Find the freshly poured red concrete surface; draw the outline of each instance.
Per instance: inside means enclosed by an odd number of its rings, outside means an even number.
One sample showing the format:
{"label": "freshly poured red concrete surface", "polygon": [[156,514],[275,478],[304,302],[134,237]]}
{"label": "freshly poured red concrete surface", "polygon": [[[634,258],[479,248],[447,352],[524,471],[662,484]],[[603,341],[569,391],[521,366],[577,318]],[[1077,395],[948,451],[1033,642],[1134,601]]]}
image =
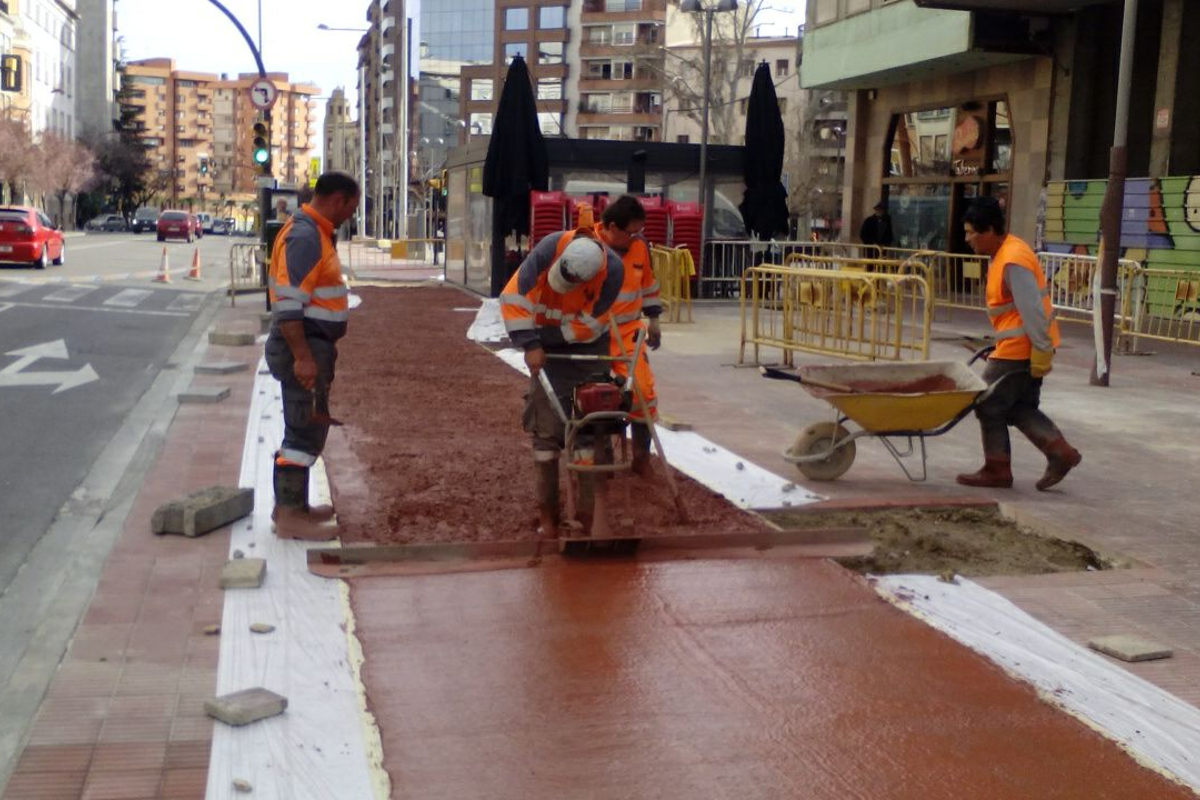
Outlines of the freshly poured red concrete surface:
{"label": "freshly poured red concrete surface", "polygon": [[522,570],[356,581],[351,592],[366,655],[364,679],[383,734],[385,760],[396,798],[482,800],[691,798],[874,800],[1070,800],[1191,798],[1192,793],[1139,766],[1115,745],[1037,698],[1031,689],[1008,678],[987,661],[878,599],[861,581],[826,561],[776,560],[653,563],[571,562]]}

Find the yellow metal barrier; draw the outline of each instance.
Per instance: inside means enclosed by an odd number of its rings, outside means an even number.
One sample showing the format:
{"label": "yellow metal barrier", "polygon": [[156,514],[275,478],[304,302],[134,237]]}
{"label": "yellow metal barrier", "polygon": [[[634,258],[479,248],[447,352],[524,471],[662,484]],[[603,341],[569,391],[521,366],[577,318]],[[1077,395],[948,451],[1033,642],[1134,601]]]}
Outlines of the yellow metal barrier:
{"label": "yellow metal barrier", "polygon": [[986,310],[986,277],[989,258],[984,256],[927,250],[915,250],[899,248],[882,248],[882,258],[900,260],[915,259],[927,264],[930,274],[930,288],[938,305]]}
{"label": "yellow metal barrier", "polygon": [[746,344],[754,347],[754,363],[759,363],[761,346],[782,349],[785,364],[792,364],[794,351],[820,353],[858,360],[881,360],[928,359],[932,309],[928,283],[920,274],[894,274],[852,269],[763,266],[747,269],[741,284],[741,340],[738,364],[745,364]]}
{"label": "yellow metal barrier", "polygon": [[[691,253],[686,247],[668,248],[654,244],[651,248],[651,265],[660,288],[660,297],[663,307],[662,322],[692,322],[691,281],[696,272]],[[681,319],[686,309],[686,320]]]}
{"label": "yellow metal barrier", "polygon": [[1146,268],[1136,264],[1129,268],[1123,261],[1120,314],[1120,334],[1130,337],[1133,348],[1140,337],[1163,341],[1200,346],[1200,271],[1185,269]]}
{"label": "yellow metal barrier", "polygon": [[933,274],[929,266],[915,254],[904,259],[890,259],[853,257],[841,255],[813,255],[802,253],[790,253],[785,260],[785,267],[820,269],[851,269],[871,273],[901,275],[909,274],[921,276],[928,284],[932,285]]}

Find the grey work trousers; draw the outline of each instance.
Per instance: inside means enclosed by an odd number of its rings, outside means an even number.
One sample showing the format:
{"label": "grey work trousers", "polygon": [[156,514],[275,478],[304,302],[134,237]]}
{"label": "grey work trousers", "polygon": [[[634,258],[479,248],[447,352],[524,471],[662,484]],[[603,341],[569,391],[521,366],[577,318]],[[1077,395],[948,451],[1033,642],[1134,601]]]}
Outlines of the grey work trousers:
{"label": "grey work trousers", "polygon": [[328,415],[328,395],[334,381],[337,352],[335,343],[321,337],[307,336],[307,341],[317,367],[317,378],[314,390],[307,390],[298,382],[294,374],[294,359],[286,340],[274,329],[265,344],[265,358],[271,374],[282,384],[284,435],[280,450],[281,455],[290,461],[310,466],[323,451],[330,426],[326,424],[316,424],[311,419],[315,409]]}
{"label": "grey work trousers", "polygon": [[974,411],[980,423],[985,456],[1012,456],[1008,426],[1017,427],[1033,444],[1043,451],[1053,442],[1063,436],[1050,418],[1039,409],[1042,378],[1033,378],[1029,371],[1030,361],[989,359],[982,376],[989,386],[1004,378],[992,394]]}

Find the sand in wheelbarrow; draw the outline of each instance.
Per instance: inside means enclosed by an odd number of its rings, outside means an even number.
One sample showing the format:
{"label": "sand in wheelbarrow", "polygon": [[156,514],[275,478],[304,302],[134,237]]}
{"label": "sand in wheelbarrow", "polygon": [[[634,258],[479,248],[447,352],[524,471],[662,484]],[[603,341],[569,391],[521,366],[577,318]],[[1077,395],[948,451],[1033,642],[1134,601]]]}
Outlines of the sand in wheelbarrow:
{"label": "sand in wheelbarrow", "polygon": [[[346,424],[332,430],[325,453],[343,540],[349,543],[417,543],[519,540],[536,538],[533,465],[528,438],[519,425],[528,379],[464,335],[474,315],[454,309],[477,305],[477,301],[457,290],[442,288],[358,288],[364,303],[353,313],[348,335],[340,342],[337,375],[331,399],[332,412]],[[692,521],[685,526],[677,523],[660,465],[655,463],[657,478],[649,483],[630,475],[610,481],[612,517],[632,516],[641,535],[761,531],[761,523],[702,486],[676,472],[677,482]],[[631,487],[630,506],[625,505],[624,484]]]}

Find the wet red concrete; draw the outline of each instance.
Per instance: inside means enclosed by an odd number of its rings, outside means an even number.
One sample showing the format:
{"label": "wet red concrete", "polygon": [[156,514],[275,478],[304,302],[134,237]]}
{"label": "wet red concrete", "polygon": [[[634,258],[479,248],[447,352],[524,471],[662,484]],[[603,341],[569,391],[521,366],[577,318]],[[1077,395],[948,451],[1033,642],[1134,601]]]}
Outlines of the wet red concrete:
{"label": "wet red concrete", "polygon": [[830,800],[1117,798],[1139,800],[1193,797],[1191,793],[1143,769],[1113,744],[1036,698],[1032,690],[1007,678],[990,663],[879,600],[864,585],[826,561],[703,561],[648,564],[589,562],[513,571],[357,581],[351,591],[367,656],[363,674],[382,729],[386,768],[393,782],[393,797],[464,798],[740,798]]}
{"label": "wet red concrete", "polygon": [[[985,660],[877,598],[861,580],[826,561],[547,562],[529,569],[354,581],[350,593],[366,658],[362,674],[382,735],[394,797],[481,799],[771,798],[891,800],[1174,799],[1194,795],[1143,769],[1112,743],[1044,702]],[[452,311],[464,298],[450,290],[367,291],[342,352],[333,412],[348,421],[327,450],[343,531],[351,541],[481,540],[528,537],[532,483],[525,440],[518,427],[523,378],[462,337],[471,315]],[[741,524],[748,518],[726,506],[705,515],[699,529]],[[689,503],[721,507],[715,498],[688,481]]]}
{"label": "wet red concrete", "polygon": [[[332,430],[326,452],[344,542],[385,543],[522,540],[535,538],[534,469],[527,436],[519,423],[528,379],[464,336],[475,315],[454,309],[478,304],[458,291],[438,288],[396,289],[360,288],[363,305],[354,312],[349,335],[339,345],[338,375],[331,403],[332,413],[346,424]],[[632,517],[642,535],[759,531],[759,523],[701,485],[676,474],[692,524],[680,526],[663,482],[652,485],[625,475],[609,483],[615,515]]]}

